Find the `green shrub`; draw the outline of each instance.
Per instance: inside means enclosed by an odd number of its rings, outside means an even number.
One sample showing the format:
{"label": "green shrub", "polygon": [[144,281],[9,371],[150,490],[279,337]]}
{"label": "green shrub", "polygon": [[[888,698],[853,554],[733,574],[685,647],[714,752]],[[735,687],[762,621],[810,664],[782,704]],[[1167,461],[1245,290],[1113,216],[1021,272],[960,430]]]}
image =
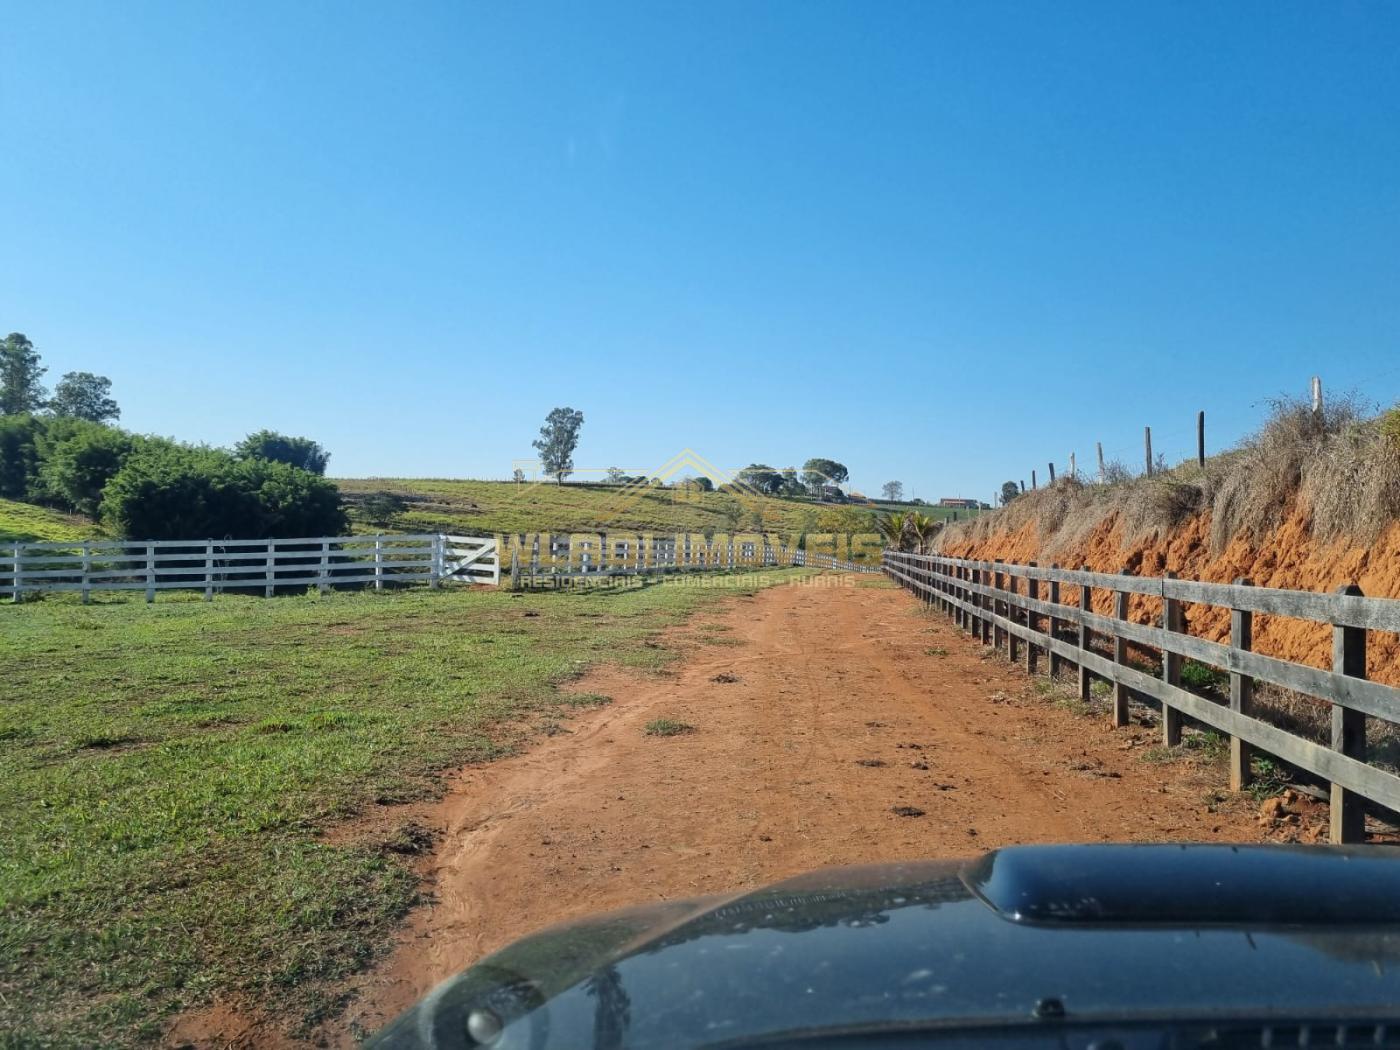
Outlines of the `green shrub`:
{"label": "green shrub", "polygon": [[38,417],[24,414],[0,416],[0,497],[18,500],[29,499],[37,483],[41,460],[39,444],[45,429],[45,421]]}
{"label": "green shrub", "polygon": [[1213,688],[1225,682],[1228,678],[1227,674],[1217,669],[1193,660],[1186,660],[1183,665],[1180,672],[1181,684],[1198,689],[1208,689]]}
{"label": "green shrub", "polygon": [[68,509],[90,516],[96,516],[106,483],[117,473],[141,440],[117,428],[75,419],[58,419],[50,422],[39,446],[42,458],[36,495],[42,499],[60,504]]}
{"label": "green shrub", "polygon": [[264,460],[240,460],[221,450],[150,443],[132,454],[104,488],[100,514],[110,531],[128,538],[151,540],[209,537],[243,539],[343,534],[347,525],[337,488],[324,478],[285,464]]}

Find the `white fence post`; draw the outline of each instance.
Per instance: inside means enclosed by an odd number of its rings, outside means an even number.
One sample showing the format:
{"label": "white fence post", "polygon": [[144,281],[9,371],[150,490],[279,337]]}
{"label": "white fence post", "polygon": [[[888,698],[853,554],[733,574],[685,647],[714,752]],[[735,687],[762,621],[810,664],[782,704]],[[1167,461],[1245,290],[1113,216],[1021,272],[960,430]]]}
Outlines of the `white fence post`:
{"label": "white fence post", "polygon": [[265,597],[270,598],[274,596],[275,587],[274,586],[275,540],[268,538],[267,543],[265,562]]}
{"label": "white fence post", "polygon": [[374,587],[376,591],[383,590],[383,542],[381,536],[376,536],[374,544]]}
{"label": "white fence post", "polygon": [[155,549],[154,544],[147,543],[146,548],[146,586],[145,599],[147,603],[153,603],[155,596],[156,571],[155,566]]}
{"label": "white fence post", "polygon": [[326,538],[322,540],[317,586],[319,593],[324,595],[328,591],[330,539]]}
{"label": "white fence post", "polygon": [[205,551],[205,574],[204,601],[212,601],[213,594],[214,542],[210,537],[206,540]]}
{"label": "white fence post", "polygon": [[445,558],[444,554],[446,543],[446,534],[435,534],[431,546],[429,566],[429,587],[435,589],[439,586],[440,579],[445,567]]}
{"label": "white fence post", "polygon": [[17,541],[14,545],[13,550],[12,583],[12,602],[19,603],[22,599],[21,575],[22,563],[21,544]]}
{"label": "white fence post", "polygon": [[91,563],[90,544],[85,541],[82,545],[82,567],[81,590],[81,600],[84,605],[89,604],[91,590],[90,581]]}

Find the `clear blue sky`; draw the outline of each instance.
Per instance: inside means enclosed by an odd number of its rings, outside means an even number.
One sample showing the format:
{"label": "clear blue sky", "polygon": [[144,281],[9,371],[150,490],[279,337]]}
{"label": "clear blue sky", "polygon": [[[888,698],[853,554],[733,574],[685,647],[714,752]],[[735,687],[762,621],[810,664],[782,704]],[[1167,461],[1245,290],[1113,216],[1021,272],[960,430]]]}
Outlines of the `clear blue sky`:
{"label": "clear blue sky", "polygon": [[1268,395],[1304,390],[1311,373],[1385,403],[1400,397],[1400,3],[723,3],[2,3],[0,7],[0,329],[27,332],[56,376],[80,368],[110,375],[129,428],[220,444],[264,425],[321,439],[338,474],[507,476],[554,404],[586,413],[578,466],[648,469],[688,446],[726,467],[834,456],[867,492],[896,477],[918,496],[989,495],[1000,481],[1104,447],[1137,463],[1144,423],[1172,458],[1190,451],[1196,410],[1207,409],[1213,448],[1253,428]]}

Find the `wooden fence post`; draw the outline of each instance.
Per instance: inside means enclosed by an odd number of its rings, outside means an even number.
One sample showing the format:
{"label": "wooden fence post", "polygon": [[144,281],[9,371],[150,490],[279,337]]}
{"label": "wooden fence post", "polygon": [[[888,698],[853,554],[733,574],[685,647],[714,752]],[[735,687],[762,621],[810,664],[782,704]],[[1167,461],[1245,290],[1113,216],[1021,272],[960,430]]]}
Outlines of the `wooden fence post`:
{"label": "wooden fence post", "polygon": [[[1048,653],[1048,675],[1053,679],[1061,667],[1061,657],[1051,648]],[[1049,583],[1049,603],[1057,606],[1061,603],[1060,586],[1059,580],[1053,578]],[[1063,626],[1060,618],[1051,615],[1048,624],[1048,634],[1051,639],[1057,639]],[[1051,570],[1059,570],[1058,563],[1052,563]]]}
{"label": "wooden fence post", "polygon": [[[1248,744],[1240,738],[1232,735],[1230,739],[1229,773],[1231,791],[1242,791],[1251,781],[1251,750]],[[1238,672],[1230,672],[1230,689],[1229,703],[1232,711],[1246,715],[1250,713],[1254,679]],[[1231,609],[1231,634],[1230,643],[1233,648],[1245,651],[1252,650],[1252,612],[1248,610]],[[1234,581],[1235,586],[1251,586],[1251,581],[1241,576]]]}
{"label": "wooden fence post", "polygon": [[[1113,683],[1113,726],[1120,727],[1128,725],[1129,719],[1129,690],[1125,684],[1118,680],[1115,671],[1115,679]],[[1117,668],[1127,665],[1127,640],[1115,631],[1113,639],[1113,661]],[[1120,620],[1128,620],[1129,592],[1119,590],[1114,593],[1114,616]],[[1128,575],[1125,569],[1122,575]]]}
{"label": "wooden fence post", "polygon": [[90,543],[85,541],[82,546],[81,602],[85,605],[90,602],[91,588],[90,574],[92,568]]}
{"label": "wooden fence post", "polygon": [[981,640],[981,597],[971,590],[980,584],[982,573],[979,568],[969,568],[968,591],[967,600],[972,609],[969,626],[971,635],[975,639]]}
{"label": "wooden fence post", "polygon": [[1049,483],[1053,486],[1055,479],[1055,470],[1053,462],[1048,463],[1049,477]]}
{"label": "wooden fence post", "polygon": [[1197,428],[1198,462],[1198,468],[1204,469],[1205,465],[1205,411],[1198,411]]}
{"label": "wooden fence post", "polygon": [[[1163,745],[1170,747],[1179,745],[1181,738],[1181,712],[1164,701],[1162,708]],[[1184,630],[1183,612],[1180,600],[1163,597],[1162,626],[1165,631],[1179,633]],[[1162,666],[1163,680],[1167,685],[1179,687],[1181,683],[1182,657],[1163,648],[1162,655]],[[1167,571],[1164,580],[1175,580],[1177,576],[1176,572]]]}
{"label": "wooden fence post", "polygon": [[[1022,617],[1018,615],[1019,610],[1014,601],[1014,597],[1018,592],[1018,577],[1013,573],[1006,576],[1006,589],[1009,596],[1003,603],[1006,617],[1014,626]],[[1005,628],[1003,632],[1006,637],[1008,659],[1014,664],[1021,658],[1020,650],[1022,642],[1012,628]]]}
{"label": "wooden fence post", "polygon": [[[1037,647],[1029,636],[1025,643],[1025,669],[1028,674],[1035,674],[1037,667]],[[1023,617],[1029,634],[1033,634],[1038,630],[1039,618],[1028,606]],[[1026,582],[1027,590],[1027,596],[1030,601],[1036,601],[1039,597],[1039,581],[1033,577],[1028,577]],[[1033,569],[1037,567],[1037,563],[1033,561],[1028,563],[1028,567]]]}
{"label": "wooden fence post", "polygon": [[[1078,692],[1080,700],[1086,702],[1090,699],[1092,679],[1091,674],[1084,659],[1081,658],[1078,664]],[[1090,612],[1092,608],[1092,591],[1089,585],[1083,583],[1080,590],[1080,608],[1082,612]],[[1087,626],[1081,622],[1078,631],[1078,646],[1081,651],[1081,655],[1089,650],[1091,634]],[[1082,572],[1089,572],[1088,565],[1080,567]]]}
{"label": "wooden fence post", "polygon": [[1096,442],[1098,470],[1098,481],[1102,483],[1105,479],[1106,472],[1103,451],[1101,442]]}
{"label": "wooden fence post", "polygon": [[[1361,797],[1333,782],[1330,793],[1330,841],[1334,843],[1357,843],[1365,841],[1365,820]],[[1332,707],[1331,732],[1331,745],[1334,750],[1360,761],[1365,761],[1367,753],[1365,717],[1362,712],[1334,703]],[[1365,628],[1334,625],[1333,672],[1351,677],[1366,678],[1366,667],[1367,632]],[[1349,584],[1338,587],[1337,594],[1351,596],[1362,596],[1360,586]]]}
{"label": "wooden fence post", "polygon": [[276,541],[268,538],[265,559],[265,597],[270,598],[275,595],[275,551]]}
{"label": "wooden fence post", "polygon": [[322,538],[321,545],[317,585],[319,593],[323,595],[327,593],[329,585],[329,564],[330,538]]}
{"label": "wooden fence post", "polygon": [[154,544],[146,544],[146,588],[145,599],[147,603],[153,603],[155,596],[155,584],[156,578]]}
{"label": "wooden fence post", "polygon": [[383,542],[381,536],[376,536],[374,543],[374,567],[373,571],[374,581],[374,587],[376,591],[383,590]]}
{"label": "wooden fence post", "polygon": [[518,548],[513,548],[511,554],[510,577],[510,589],[518,592],[521,588],[521,574]]}
{"label": "wooden fence post", "polygon": [[1037,491],[1037,482],[1036,471],[1032,468],[1031,475],[1031,485],[1032,491]]}
{"label": "wooden fence post", "polygon": [[[994,648],[1000,649],[1003,641],[1003,636],[1009,633],[995,623],[995,618],[1001,611],[1005,603],[1001,602],[994,593],[990,600],[989,621],[992,633],[992,644]],[[993,569],[992,588],[994,592],[1002,591],[1005,587],[1005,578],[1003,572],[998,569]],[[1001,565],[1002,559],[994,559],[994,564]]]}
{"label": "wooden fence post", "polygon": [[22,599],[22,552],[20,542],[15,542],[13,546],[12,563],[12,601],[19,604]]}
{"label": "wooden fence post", "polygon": [[208,538],[205,545],[205,556],[204,601],[212,601],[213,591],[214,545],[213,538]]}
{"label": "wooden fence post", "polygon": [[1153,474],[1153,462],[1151,436],[1151,430],[1150,426],[1145,426],[1145,461],[1146,465],[1145,474],[1150,478]]}

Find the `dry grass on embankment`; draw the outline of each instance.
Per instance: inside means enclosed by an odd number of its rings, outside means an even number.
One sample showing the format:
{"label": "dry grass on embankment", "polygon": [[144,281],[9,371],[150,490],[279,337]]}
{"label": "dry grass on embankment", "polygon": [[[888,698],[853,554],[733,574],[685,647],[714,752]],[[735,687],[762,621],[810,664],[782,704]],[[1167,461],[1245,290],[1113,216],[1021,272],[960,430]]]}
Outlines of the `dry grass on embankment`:
{"label": "dry grass on embankment", "polygon": [[[1304,402],[1280,401],[1260,431],[1235,449],[1207,460],[1204,469],[1193,462],[1149,477],[1132,477],[1119,465],[1109,465],[1110,483],[1092,485],[1064,477],[1048,488],[1023,495],[1001,511],[947,528],[939,540],[940,551],[951,556],[992,558],[1152,576],[1171,571],[1185,578],[1227,583],[1242,576],[1261,586],[1322,591],[1355,581],[1367,595],[1400,598],[1400,408],[1366,419],[1349,400],[1333,405],[1319,419]],[[1322,667],[1331,664],[1330,627],[1260,614],[1255,619],[1255,648],[1271,655]],[[1393,637],[1372,634],[1368,671],[1377,680],[1400,684],[1400,651]],[[1227,642],[1229,629],[1227,610],[1187,606],[1188,630],[1202,637]],[[1129,615],[1140,623],[1157,618],[1161,604],[1135,595]],[[1095,611],[1110,615],[1111,594],[1095,594]],[[1066,588],[1062,599],[1077,604],[1077,588]],[[1298,716],[1312,722],[1311,703]]]}

